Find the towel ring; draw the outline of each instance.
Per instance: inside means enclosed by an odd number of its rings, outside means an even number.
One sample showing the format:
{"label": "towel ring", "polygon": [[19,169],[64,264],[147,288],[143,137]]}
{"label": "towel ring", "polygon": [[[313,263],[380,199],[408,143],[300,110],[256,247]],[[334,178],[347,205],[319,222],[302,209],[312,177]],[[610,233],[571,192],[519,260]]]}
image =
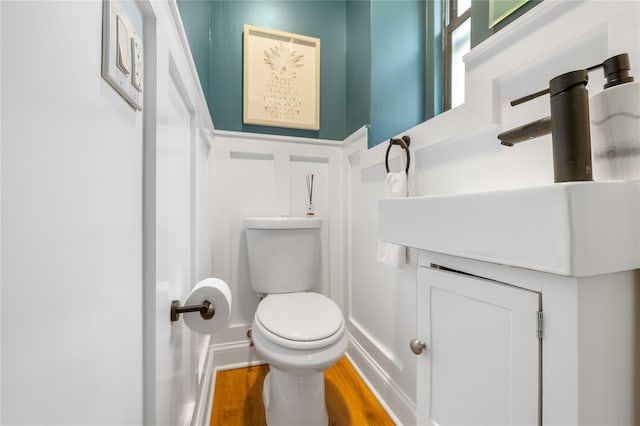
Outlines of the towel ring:
{"label": "towel ring", "polygon": [[399,145],[405,150],[407,159],[406,168],[405,172],[408,174],[410,163],[410,153],[409,149],[410,141],[410,137],[406,135],[399,139],[395,139],[391,138],[386,152],[385,160],[385,164],[387,173],[390,171],[388,162],[389,158],[390,148],[391,150],[392,145]]}

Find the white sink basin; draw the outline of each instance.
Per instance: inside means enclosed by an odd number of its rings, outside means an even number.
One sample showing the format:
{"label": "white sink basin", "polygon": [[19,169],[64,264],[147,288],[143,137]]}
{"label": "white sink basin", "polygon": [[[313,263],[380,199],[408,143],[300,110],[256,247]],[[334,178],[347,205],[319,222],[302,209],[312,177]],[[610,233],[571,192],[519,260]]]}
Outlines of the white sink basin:
{"label": "white sink basin", "polygon": [[379,200],[380,236],[382,240],[430,251],[568,276],[582,277],[640,268],[640,182],[573,182],[521,189],[476,193]]}

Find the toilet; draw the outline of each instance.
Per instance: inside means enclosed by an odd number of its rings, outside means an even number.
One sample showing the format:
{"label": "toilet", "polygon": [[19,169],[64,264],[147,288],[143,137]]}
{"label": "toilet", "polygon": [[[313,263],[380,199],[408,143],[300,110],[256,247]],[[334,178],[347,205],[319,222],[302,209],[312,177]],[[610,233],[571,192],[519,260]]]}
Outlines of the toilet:
{"label": "toilet", "polygon": [[344,318],[338,306],[330,299],[322,294],[311,292],[318,279],[319,273],[321,219],[300,217],[256,217],[244,219],[248,253],[251,287],[257,294],[266,295],[258,305],[252,326],[252,337],[257,353],[271,366],[263,384],[263,398],[268,425],[328,425],[328,419],[324,391],[324,371],[337,362],[346,350],[348,342]]}

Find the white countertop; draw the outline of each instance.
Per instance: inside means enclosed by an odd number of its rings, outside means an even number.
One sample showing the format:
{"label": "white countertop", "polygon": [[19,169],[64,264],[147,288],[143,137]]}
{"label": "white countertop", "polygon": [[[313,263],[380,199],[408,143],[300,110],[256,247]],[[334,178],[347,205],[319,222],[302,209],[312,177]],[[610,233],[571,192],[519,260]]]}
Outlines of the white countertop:
{"label": "white countertop", "polygon": [[568,276],[590,276],[640,268],[640,182],[611,181],[607,182],[574,182],[519,189],[477,193],[385,199],[379,201],[380,223],[380,239],[430,251]]}

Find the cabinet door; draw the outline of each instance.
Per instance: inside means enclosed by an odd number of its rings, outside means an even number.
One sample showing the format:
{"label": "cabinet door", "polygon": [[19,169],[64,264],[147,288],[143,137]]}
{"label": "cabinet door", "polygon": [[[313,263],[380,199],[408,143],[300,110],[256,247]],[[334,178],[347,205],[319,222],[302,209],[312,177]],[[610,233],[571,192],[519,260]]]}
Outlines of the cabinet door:
{"label": "cabinet door", "polygon": [[417,299],[418,336],[426,342],[426,350],[418,357],[418,419],[420,425],[448,426],[453,425],[539,425],[540,377],[540,342],[537,331],[540,294],[516,287],[459,273],[419,267]]}

